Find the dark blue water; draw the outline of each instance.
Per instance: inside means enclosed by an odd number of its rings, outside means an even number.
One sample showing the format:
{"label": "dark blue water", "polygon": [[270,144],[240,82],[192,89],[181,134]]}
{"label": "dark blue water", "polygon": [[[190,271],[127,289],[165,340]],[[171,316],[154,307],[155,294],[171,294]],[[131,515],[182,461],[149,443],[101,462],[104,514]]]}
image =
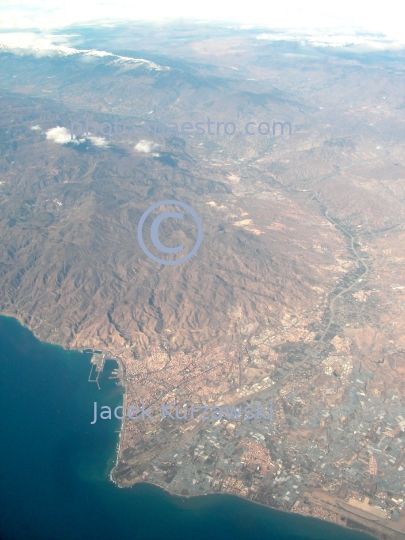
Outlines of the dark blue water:
{"label": "dark blue water", "polygon": [[370,540],[369,536],[310,518],[277,512],[231,496],[217,495],[187,499],[172,496],[160,489],[144,484],[128,489],[119,489],[109,481],[108,475],[114,463],[118,438],[119,420],[109,420],[91,425],[94,400],[114,407],[122,402],[122,389],[108,378],[115,364],[107,362],[101,382],[101,391],[95,384],[87,383],[90,356],[76,352],[68,352],[59,347],[40,342],[14,319],[0,316],[0,540],[215,540],[268,539],[279,540]]}

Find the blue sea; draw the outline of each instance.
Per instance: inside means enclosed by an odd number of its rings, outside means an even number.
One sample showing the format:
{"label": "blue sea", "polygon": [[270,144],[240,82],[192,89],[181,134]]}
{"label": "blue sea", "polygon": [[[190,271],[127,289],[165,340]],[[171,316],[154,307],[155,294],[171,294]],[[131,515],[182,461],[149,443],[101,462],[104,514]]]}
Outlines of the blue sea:
{"label": "blue sea", "polygon": [[109,474],[115,462],[120,424],[117,419],[89,424],[93,419],[93,401],[114,406],[122,404],[122,390],[110,376],[116,364],[108,361],[100,381],[101,390],[88,381],[91,355],[73,351],[38,341],[29,330],[12,318],[0,316],[0,540],[262,540],[371,540],[370,536],[315,519],[276,511],[229,495],[213,495],[188,499],[173,496],[154,486],[139,484],[129,489],[120,489],[109,480]]}

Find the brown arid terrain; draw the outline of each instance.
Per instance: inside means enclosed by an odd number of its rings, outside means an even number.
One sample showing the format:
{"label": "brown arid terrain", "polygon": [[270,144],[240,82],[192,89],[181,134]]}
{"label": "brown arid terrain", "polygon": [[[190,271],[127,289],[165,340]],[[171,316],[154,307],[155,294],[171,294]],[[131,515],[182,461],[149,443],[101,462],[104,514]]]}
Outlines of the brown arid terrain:
{"label": "brown arid terrain", "polygon": [[[159,412],[161,402],[178,405],[243,406],[273,402],[273,419],[247,421],[225,418],[170,420],[157,414],[150,420],[123,419],[117,463],[110,476],[122,488],[144,480],[184,496],[212,493],[232,493],[275,508],[310,515],[362,530],[380,538],[405,539],[405,246],[404,71],[394,59],[329,54],[313,49],[314,58],[296,53],[246,33],[231,37],[189,36],[187,57],[163,36],[151,36],[143,52],[149,63],[136,63],[136,47],[113,51],[114,62],[98,56],[80,63],[85,54],[32,56],[27,50],[21,57],[0,44],[1,131],[0,136],[0,313],[18,318],[41,339],[72,349],[92,348],[118,361],[125,408],[143,403]],[[153,203],[176,199],[194,208],[203,225],[203,241],[196,255],[180,265],[168,266],[151,261],[141,250],[137,237],[138,220]],[[118,116],[123,121],[194,122],[210,118],[217,122],[291,122],[293,132],[268,136],[224,135],[139,135],[70,141],[70,121],[112,121]],[[187,219],[183,224],[161,223],[162,243],[192,249],[196,235],[195,223]],[[92,50],[91,40],[77,49]]]}

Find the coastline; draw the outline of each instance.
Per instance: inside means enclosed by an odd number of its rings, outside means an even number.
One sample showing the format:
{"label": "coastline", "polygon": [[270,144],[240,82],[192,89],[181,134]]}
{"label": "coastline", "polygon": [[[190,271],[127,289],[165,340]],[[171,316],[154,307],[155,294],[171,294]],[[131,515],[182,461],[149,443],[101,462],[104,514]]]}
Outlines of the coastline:
{"label": "coastline", "polygon": [[131,486],[121,486],[111,478],[111,472],[110,475],[110,479],[118,488],[125,489],[130,489],[136,485],[144,484],[153,486],[169,494],[174,497],[181,499],[195,499],[201,497],[206,497],[215,495],[220,496],[226,496],[235,497],[239,499],[259,506],[263,508],[288,515],[292,514],[296,515],[300,515],[304,518],[310,518],[318,521],[322,523],[330,523],[343,530],[351,530],[365,534],[367,534],[370,538],[374,538],[377,540],[384,540],[383,536],[373,536],[369,533],[357,528],[339,524],[325,519],[310,515],[304,515],[290,510],[286,510],[273,507],[234,493],[227,493],[219,492],[215,493],[211,492],[194,495],[184,495],[174,492],[167,487],[145,480],[135,481]]}
{"label": "coastline", "polygon": [[[0,316],[17,320],[20,324],[23,327],[32,333],[36,339],[44,343],[62,347],[66,351],[73,351],[82,352],[82,350],[67,347],[60,343],[55,343],[48,341],[44,341],[42,337],[38,335],[30,325],[30,321],[27,321],[27,317],[23,317],[22,312],[14,312],[12,313],[8,312],[3,308],[0,312]],[[112,471],[117,464],[122,452],[122,434],[123,432],[125,419],[123,419],[120,424],[116,453],[116,458],[114,467],[111,470],[108,476],[111,482],[115,484],[117,487],[122,488],[126,486],[120,486],[112,477]],[[121,359],[116,357],[111,354],[112,358],[122,370],[122,378],[116,378],[124,389],[123,398],[123,406],[126,407],[126,392],[125,367]],[[93,349],[94,345],[91,347],[87,347]],[[83,350],[87,348],[84,346]]]}
{"label": "coastline", "polygon": [[[123,431],[125,427],[125,421],[121,421],[115,455],[116,455],[115,463],[108,475],[109,480],[119,488],[130,488],[136,484],[147,484],[152,485],[164,491],[177,498],[190,499],[210,495],[230,495],[244,501],[248,501],[265,508],[286,514],[297,513],[290,510],[275,508],[260,502],[254,501],[244,496],[234,493],[228,493],[218,492],[214,493],[211,491],[200,494],[184,495],[174,492],[169,488],[147,480],[137,479],[133,484],[126,486],[121,485],[112,478],[112,473],[121,456],[122,450],[122,443]],[[21,314],[17,315],[1,312],[2,316],[17,320],[22,326],[28,330],[40,341],[42,341],[30,327],[24,319]],[[364,531],[358,528],[341,525],[329,520],[316,517],[316,516],[309,515],[304,517],[311,517],[320,521],[334,524],[343,529],[348,529],[358,531],[364,533]],[[123,376],[122,385],[124,389],[123,398],[123,405],[126,406],[126,390],[125,371],[121,360],[116,358],[111,358],[123,367]],[[50,344],[59,346],[68,352],[77,349],[67,348],[59,343],[50,343]],[[381,535],[376,535],[373,537],[382,539]],[[368,532],[364,534],[371,535]]]}

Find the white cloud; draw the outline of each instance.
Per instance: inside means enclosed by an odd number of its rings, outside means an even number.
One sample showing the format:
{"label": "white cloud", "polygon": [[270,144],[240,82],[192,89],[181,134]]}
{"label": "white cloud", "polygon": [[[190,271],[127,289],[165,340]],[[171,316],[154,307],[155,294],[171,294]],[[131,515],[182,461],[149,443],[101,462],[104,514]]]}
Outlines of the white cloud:
{"label": "white cloud", "polygon": [[87,137],[95,146],[102,147],[108,147],[108,142],[105,138],[101,137],[93,136],[89,136]]}
{"label": "white cloud", "polygon": [[66,144],[73,141],[75,144],[79,144],[79,140],[75,139],[72,141],[70,132],[67,128],[58,126],[50,129],[46,132],[46,138],[58,144]]}
{"label": "white cloud", "polygon": [[368,50],[397,50],[403,48],[405,44],[405,39],[403,42],[393,39],[381,34],[368,34],[363,32],[359,29],[355,30],[341,29],[339,33],[328,30],[318,31],[314,30],[292,31],[278,31],[275,33],[261,33],[255,38],[259,40],[276,41],[291,41],[299,43],[303,45],[312,45],[318,47],[332,47],[336,48],[351,47],[355,47],[358,51],[359,49]]}
{"label": "white cloud", "polygon": [[41,127],[38,125],[34,125],[36,126],[32,126],[31,129],[31,130],[36,131],[42,131]]}
{"label": "white cloud", "polygon": [[[287,0],[283,8],[277,7],[272,11],[270,20],[265,13],[254,24],[248,25],[239,23],[243,18],[237,10],[232,15],[220,16],[221,11],[217,10],[217,22],[223,22],[228,29],[252,29],[260,27],[256,38],[260,40],[277,41],[286,40],[319,47],[355,47],[361,50],[395,50],[405,47],[405,37],[401,28],[397,29],[398,23],[396,11],[385,7],[382,13],[370,8],[363,19],[357,12],[355,2],[350,2],[351,10],[347,9],[347,2],[343,1],[340,11],[335,6],[316,10],[316,0],[311,0],[305,10],[300,6],[293,10],[296,0]],[[70,41],[79,35],[66,33],[54,34],[42,27],[42,33],[25,31],[0,32],[0,51],[5,50],[18,54],[32,54],[38,57],[55,55],[62,56],[76,55],[82,62],[94,62],[98,58],[109,58],[109,64],[144,66],[151,70],[170,70],[168,66],[161,66],[144,59],[120,56],[103,50],[76,49],[70,45]],[[86,21],[91,26],[113,26],[121,22],[118,16],[122,7],[126,5],[125,0],[119,0],[115,12],[103,18],[101,12],[98,20]],[[10,27],[12,18],[1,18],[4,8],[0,8],[0,29]],[[128,6],[123,10],[128,12],[128,21],[141,19]],[[71,14],[65,13],[62,20],[56,25],[60,28],[66,27]],[[173,11],[173,17],[167,16],[164,21],[168,24],[177,20]],[[30,30],[36,25],[30,14],[29,22]],[[70,24],[84,24],[86,20],[76,19]],[[19,20],[24,21],[24,6],[19,16]],[[14,29],[25,27],[22,23]],[[63,12],[63,6],[55,10]],[[42,15],[40,20],[49,20]],[[143,17],[148,21],[152,17]],[[209,19],[203,23],[209,25]]]}
{"label": "white cloud", "polygon": [[94,146],[108,148],[108,141],[104,138],[90,135],[85,138],[81,138],[79,139],[74,136],[73,141],[71,137],[71,132],[67,128],[58,126],[50,129],[46,132],[46,138],[58,144],[65,144],[69,143],[78,144],[82,144],[89,140]]}
{"label": "white cloud", "polygon": [[6,49],[18,53],[29,52],[39,57],[46,55],[60,53],[67,55],[73,54],[77,51],[66,44],[68,39],[73,36],[62,34],[57,35],[47,34],[39,34],[31,32],[13,32],[11,33],[4,33],[0,34],[0,49]]}
{"label": "white cloud", "polygon": [[65,28],[72,25],[106,25],[113,26],[117,23],[127,23],[131,21],[155,21],[159,22],[197,20],[208,24],[212,21],[237,24],[246,28],[257,26],[270,28],[319,29],[329,28],[338,31],[350,28],[361,28],[368,31],[383,33],[390,38],[404,43],[402,7],[400,0],[386,0],[382,2],[367,2],[363,0],[339,0],[339,2],[327,2],[320,0],[285,0],[281,3],[274,2],[266,3],[261,0],[253,0],[243,3],[218,2],[217,0],[206,0],[202,3],[185,0],[156,0],[152,2],[134,2],[130,0],[88,0],[84,2],[77,0],[66,1],[62,0],[9,0],[0,7],[0,29],[37,29]]}
{"label": "white cloud", "polygon": [[161,66],[145,59],[128,57],[118,55],[105,51],[93,49],[89,50],[85,49],[77,49],[69,46],[68,42],[69,38],[75,37],[77,34],[39,34],[31,32],[0,32],[0,52],[3,50],[16,54],[30,54],[37,57],[52,56],[67,56],[76,55],[81,61],[86,62],[94,61],[98,58],[107,58],[110,60],[109,64],[127,65],[136,67],[143,66],[151,70],[161,71],[171,69],[166,66]]}
{"label": "white cloud", "polygon": [[135,151],[143,153],[149,153],[153,150],[160,148],[160,145],[151,141],[145,140],[141,140],[135,145],[134,149]]}

